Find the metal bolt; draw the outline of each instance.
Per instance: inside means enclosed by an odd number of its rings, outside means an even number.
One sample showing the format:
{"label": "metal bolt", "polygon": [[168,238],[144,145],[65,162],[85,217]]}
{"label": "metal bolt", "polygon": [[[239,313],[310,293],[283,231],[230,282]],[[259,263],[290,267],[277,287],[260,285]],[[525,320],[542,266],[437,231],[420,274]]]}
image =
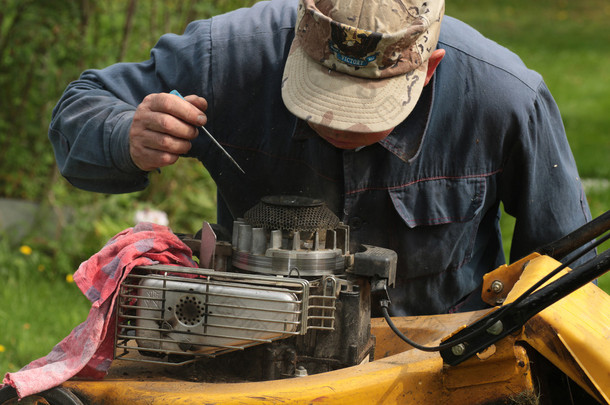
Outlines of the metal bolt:
{"label": "metal bolt", "polygon": [[452,353],[456,356],[460,356],[463,355],[466,349],[466,347],[464,343],[461,343],[456,345],[451,348]]}
{"label": "metal bolt", "polygon": [[498,280],[496,280],[492,282],[491,287],[492,292],[493,292],[497,294],[501,292],[503,290],[504,286],[502,282]]}
{"label": "metal bolt", "polygon": [[302,366],[298,366],[295,371],[295,377],[306,377],[308,374],[307,370]]}
{"label": "metal bolt", "polygon": [[489,334],[497,336],[498,335],[503,331],[503,325],[501,321],[499,320],[496,322],[486,330]]}

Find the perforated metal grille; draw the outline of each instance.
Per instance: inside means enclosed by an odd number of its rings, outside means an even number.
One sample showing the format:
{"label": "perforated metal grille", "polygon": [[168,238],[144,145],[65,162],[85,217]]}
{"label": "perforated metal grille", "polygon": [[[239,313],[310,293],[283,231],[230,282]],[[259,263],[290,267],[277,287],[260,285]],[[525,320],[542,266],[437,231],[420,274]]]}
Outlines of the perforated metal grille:
{"label": "perforated metal grille", "polygon": [[[334,331],[337,290],[338,286],[335,277],[329,276],[313,284],[303,279],[250,274],[226,273],[212,270],[174,266],[154,265],[135,268],[121,284],[117,309],[117,326],[115,332],[115,358],[151,363],[171,364],[175,365],[188,363],[200,357],[210,357],[296,335],[305,335],[309,329]],[[179,362],[169,359],[170,354],[181,355]],[[128,343],[135,338],[136,344]]]}
{"label": "perforated metal grille", "polygon": [[190,295],[186,295],[181,298],[176,306],[176,314],[179,321],[184,324],[188,326],[192,326],[198,324],[203,318],[205,314],[205,304],[194,296]]}
{"label": "perforated metal grille", "polygon": [[338,217],[320,200],[313,199],[295,196],[272,196],[263,198],[260,202],[245,213],[244,218],[246,222],[254,227],[259,227],[272,230],[277,229],[291,231],[307,231],[312,232],[321,230],[334,229],[339,225],[340,221]]}

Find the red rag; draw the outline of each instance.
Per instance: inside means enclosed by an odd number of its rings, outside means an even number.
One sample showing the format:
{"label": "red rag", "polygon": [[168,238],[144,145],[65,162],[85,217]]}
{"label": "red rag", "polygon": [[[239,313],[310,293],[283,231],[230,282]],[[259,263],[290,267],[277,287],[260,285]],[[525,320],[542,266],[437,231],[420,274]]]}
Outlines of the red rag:
{"label": "red rag", "polygon": [[2,382],[15,388],[20,399],[57,386],[75,376],[92,379],[101,379],[106,375],[113,359],[114,351],[114,327],[116,320],[115,306],[119,285],[134,267],[139,266],[157,264],[198,267],[192,259],[192,251],[167,227],[149,223],[140,223],[134,227],[124,230],[109,240],[102,250],[80,265],[74,276],[77,286],[92,303],[90,311],[86,321],[79,325],[46,356],[30,363],[17,372],[6,374]]}

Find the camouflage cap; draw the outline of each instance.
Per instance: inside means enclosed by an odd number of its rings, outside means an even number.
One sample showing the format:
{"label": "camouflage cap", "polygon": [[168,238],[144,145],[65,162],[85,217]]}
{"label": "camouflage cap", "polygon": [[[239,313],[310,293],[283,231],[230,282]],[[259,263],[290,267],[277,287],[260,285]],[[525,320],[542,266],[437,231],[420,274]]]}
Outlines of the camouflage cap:
{"label": "camouflage cap", "polygon": [[299,118],[336,129],[357,132],[378,132],[392,128],[404,120],[413,109],[423,89],[430,54],[435,50],[440,30],[440,25],[444,11],[444,0],[299,0],[299,5],[294,38],[285,67],[282,83],[282,97],[287,108]]}

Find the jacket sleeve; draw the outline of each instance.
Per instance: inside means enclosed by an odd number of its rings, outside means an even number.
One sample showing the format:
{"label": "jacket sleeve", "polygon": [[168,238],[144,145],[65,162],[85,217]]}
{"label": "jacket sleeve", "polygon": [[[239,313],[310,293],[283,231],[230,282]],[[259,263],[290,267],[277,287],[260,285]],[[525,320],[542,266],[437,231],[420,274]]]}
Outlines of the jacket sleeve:
{"label": "jacket sleeve", "polygon": [[564,236],[589,221],[591,216],[577,169],[565,132],[558,108],[545,84],[541,82],[537,92],[537,96],[529,112],[528,122],[522,124],[522,134],[513,146],[504,166],[500,191],[506,212],[516,218],[511,251],[511,262],[527,255],[534,249]]}
{"label": "jacket sleeve", "polygon": [[128,134],[136,107],[148,94],[176,89],[183,94],[197,94],[206,96],[210,49],[210,20],[202,20],[190,24],[183,35],[168,34],[163,36],[152,50],[150,60],[140,63],[120,63],[101,70],[86,70],[79,79],[69,84],[53,111],[49,132],[59,170],[73,185],[87,190],[108,193],[130,192],[145,188],[148,182],[147,174],[136,167],[130,158]]}

